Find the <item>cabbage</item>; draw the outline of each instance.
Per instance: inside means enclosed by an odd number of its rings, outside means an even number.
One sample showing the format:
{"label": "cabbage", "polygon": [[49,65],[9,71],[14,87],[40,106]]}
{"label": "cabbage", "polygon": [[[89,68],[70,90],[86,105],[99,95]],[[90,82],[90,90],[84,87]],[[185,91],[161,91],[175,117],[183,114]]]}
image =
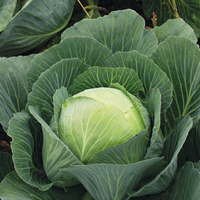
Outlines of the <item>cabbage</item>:
{"label": "cabbage", "polygon": [[71,150],[79,159],[83,163],[87,163],[92,156],[98,152],[103,150],[108,147],[116,146],[124,143],[142,131],[150,126],[150,122],[147,110],[146,109],[137,98],[131,95],[130,98],[121,91],[117,89],[100,87],[100,88],[89,89],[68,98],[62,106],[59,122],[59,137]]}
{"label": "cabbage", "polygon": [[[198,143],[200,136],[200,52],[194,32],[182,19],[170,20],[165,24],[152,30],[145,29],[144,19],[132,10],[124,10],[111,13],[107,16],[90,20],[83,20],[63,32],[60,43],[37,55],[0,58],[0,103],[1,113],[0,118],[2,126],[12,138],[12,158],[15,171],[9,173],[0,184],[0,198],[16,199],[16,195],[23,199],[33,198],[42,199],[66,199],[125,200],[137,198],[165,199],[166,195],[173,199],[182,196],[184,200],[198,198],[199,166],[200,155]],[[5,156],[5,163],[11,158]],[[185,190],[178,190],[180,186]]]}

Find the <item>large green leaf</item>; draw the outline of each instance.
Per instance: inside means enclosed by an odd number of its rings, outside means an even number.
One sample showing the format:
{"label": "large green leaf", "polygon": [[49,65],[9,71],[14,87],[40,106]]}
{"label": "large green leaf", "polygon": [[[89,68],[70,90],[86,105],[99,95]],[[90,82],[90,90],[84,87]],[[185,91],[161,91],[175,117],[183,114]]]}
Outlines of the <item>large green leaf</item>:
{"label": "large green leaf", "polygon": [[136,50],[145,55],[150,56],[157,46],[157,40],[153,32],[149,30],[145,29],[145,22],[143,18],[133,10],[128,9],[123,11],[116,11],[111,13],[107,16],[101,18],[90,20],[83,20],[76,24],[72,27],[66,30],[62,35],[62,40],[66,37],[77,36],[88,36],[94,38],[101,43],[106,46],[114,53],[118,51],[127,51]]}
{"label": "large green leaf", "polygon": [[164,153],[165,159],[168,163],[164,170],[155,177],[152,181],[147,184],[145,184],[142,188],[137,191],[135,191],[129,192],[130,197],[136,197],[153,194],[156,194],[165,190],[170,184],[176,173],[178,156],[191,128],[193,124],[192,121],[191,117],[187,116],[179,120],[178,121],[176,126],[170,134],[165,142],[164,147]]}
{"label": "large green leaf", "polygon": [[[51,200],[66,200],[66,197],[68,197],[68,195],[65,190],[64,190],[60,188],[51,188],[50,190],[46,191],[41,191],[34,187],[32,187],[21,180],[20,178],[15,171],[10,173],[6,176],[6,177],[0,184],[0,198],[2,198],[4,200],[36,200],[40,199]],[[69,200],[78,200],[73,198],[72,198]],[[77,195],[78,192],[79,191],[75,191]]]}
{"label": "large green leaf", "polygon": [[21,56],[17,57],[5,58],[0,58],[0,111],[1,109],[0,116],[0,122],[3,126],[4,130],[8,130],[8,122],[13,115],[13,113],[19,112],[23,109],[24,109],[27,102],[27,98],[28,92],[27,87],[27,83],[26,79],[25,74],[30,65],[31,60],[33,59],[34,55],[30,55],[32,56],[23,57]]}
{"label": "large green leaf", "polygon": [[132,69],[124,68],[109,68],[91,67],[84,73],[78,76],[75,80],[73,84],[69,89],[69,92],[75,94],[89,88],[106,87],[110,87],[112,83],[113,84],[118,83],[124,87],[128,91],[132,94],[135,95],[140,91],[144,91],[144,89],[142,83],[138,77],[137,73]]}
{"label": "large green leaf", "polygon": [[0,3],[0,32],[4,30],[4,29],[10,21],[12,17],[16,6],[17,0],[1,0]]}
{"label": "large green leaf", "polygon": [[62,170],[64,177],[67,176],[72,175],[78,179],[92,196],[96,200],[111,200],[109,199],[124,200],[128,196],[127,192],[135,189],[141,180],[143,178],[149,175],[154,175],[160,172],[164,168],[162,158],[154,158],[136,163],[131,165],[101,164],[97,164],[85,166],[73,166],[70,168]]}
{"label": "large green leaf", "polygon": [[180,17],[194,29],[197,36],[198,38],[200,35],[200,15],[199,8],[200,10],[200,5],[198,0],[168,0],[164,1],[156,0],[143,0],[143,8],[144,12],[147,17],[151,17],[154,11],[157,16],[157,21],[158,25],[160,25],[167,21],[168,19],[172,18],[176,18],[175,12],[177,12],[173,9],[177,9],[177,11]]}
{"label": "large green leaf", "polygon": [[1,159],[0,168],[0,183],[9,172],[14,171],[14,167],[12,159],[12,155],[8,153],[4,152],[5,153],[1,152],[0,153],[0,161]]}
{"label": "large green leaf", "polygon": [[163,196],[168,198],[169,199],[182,199],[180,200],[198,199],[200,194],[200,164],[196,164],[198,165],[198,168],[195,167],[193,163],[189,162],[187,162],[184,166],[184,168],[178,171],[174,181],[169,189],[166,192],[165,191]]}
{"label": "large green leaf", "polygon": [[98,42],[95,39],[87,37],[71,37],[64,40],[59,44],[42,53],[37,55],[33,60],[30,68],[27,73],[27,76],[29,88],[29,92],[31,91],[33,83],[37,80],[41,73],[45,71],[58,62],[63,59],[70,58],[78,58],[86,64],[92,66],[101,66],[104,60],[108,58],[112,55],[111,51],[109,49]]}
{"label": "large green leaf", "polygon": [[160,43],[158,47],[154,56],[154,62],[159,66],[161,70],[165,72],[172,83],[173,87],[173,101],[171,106],[167,111],[167,126],[173,127],[174,120],[178,117],[189,115],[194,119],[196,123],[200,117],[200,52],[199,47],[188,39],[184,37],[178,36],[180,37],[171,37],[167,38],[164,42]]}
{"label": "large green leaf", "polygon": [[12,19],[3,32],[0,36],[0,56],[10,56],[19,54],[25,52],[34,48],[43,43],[52,37],[66,26],[70,19],[73,9],[76,0],[56,0],[52,1],[38,0],[29,0],[23,7]]}
{"label": "large green leaf", "polygon": [[170,82],[165,73],[162,72],[159,68],[154,62],[144,55],[143,55],[136,51],[132,51],[130,52],[117,52],[104,62],[103,67],[115,68],[120,67],[124,67],[129,68],[135,70],[139,78],[143,84],[144,90],[145,88],[145,93],[152,89],[153,88],[157,88],[160,90],[162,97],[162,113],[165,113],[166,110],[170,105],[172,101],[172,86]]}
{"label": "large green leaf", "polygon": [[167,200],[171,199],[176,200],[182,199],[180,200],[195,200],[199,199],[200,191],[200,163],[197,163],[187,162],[182,169],[179,169],[176,176],[173,181],[169,188],[165,191],[164,192],[157,195],[153,195],[148,197],[144,197],[136,198],[136,200]]}
{"label": "large green leaf", "polygon": [[197,38],[195,34],[193,29],[185,22],[180,18],[176,19],[170,19],[162,25],[160,27],[156,26],[151,30],[155,33],[155,34],[158,39],[158,41],[159,43],[164,41],[167,37],[172,36],[183,36],[188,38],[195,43],[197,42]]}
{"label": "large green leaf", "polygon": [[72,186],[78,184],[78,181],[69,175],[63,179],[63,176],[61,172],[61,169],[71,167],[69,166],[78,165],[82,165],[82,164],[66,145],[60,140],[48,125],[41,117],[38,112],[34,107],[29,106],[29,109],[31,113],[38,121],[41,124],[43,132],[43,146],[42,150],[43,160],[43,165],[45,172],[47,175],[49,180],[54,183],[55,186],[63,187]]}
{"label": "large green leaf", "polygon": [[13,115],[15,116],[10,120],[9,125],[8,133],[12,138],[13,140],[11,144],[12,149],[13,153],[13,160],[15,167],[15,169],[20,178],[25,182],[30,185],[36,187],[41,190],[48,190],[52,185],[52,184],[48,179],[42,167],[42,163],[41,158],[35,159],[38,153],[41,157],[41,145],[39,148],[39,142],[37,138],[41,138],[42,134],[38,129],[37,133],[31,126],[31,123],[30,116],[26,113],[23,110],[21,113],[17,113]]}
{"label": "large green leaf", "polygon": [[41,110],[41,114],[43,119],[49,124],[52,117],[54,113],[53,106],[53,94],[55,93],[56,89],[60,88],[63,86],[68,88],[72,83],[78,74],[82,74],[86,69],[87,71],[88,65],[84,64],[82,61],[77,58],[73,58],[71,59],[63,59],[59,62],[58,62],[49,69],[42,73],[37,82],[33,85],[33,89],[28,98],[28,105],[31,106],[39,106]]}

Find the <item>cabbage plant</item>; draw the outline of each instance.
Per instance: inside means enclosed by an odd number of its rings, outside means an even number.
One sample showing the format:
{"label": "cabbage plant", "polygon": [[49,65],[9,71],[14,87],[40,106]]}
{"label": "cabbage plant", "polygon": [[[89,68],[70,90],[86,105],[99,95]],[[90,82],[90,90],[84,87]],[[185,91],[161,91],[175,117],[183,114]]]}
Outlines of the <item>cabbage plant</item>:
{"label": "cabbage plant", "polygon": [[[1,111],[0,120],[4,128],[12,138],[13,165],[0,184],[0,198],[5,199],[17,199],[16,195],[22,199],[83,199],[108,200],[141,199],[168,196],[172,199],[180,195],[187,194],[183,199],[198,197],[198,186],[191,180],[199,181],[199,152],[195,153],[194,158],[190,157],[189,149],[193,152],[191,146],[199,136],[200,102],[200,52],[194,32],[182,19],[170,20],[165,24],[152,30],[146,30],[144,19],[132,10],[112,12],[109,16],[91,20],[82,20],[64,32],[60,43],[37,55],[23,56],[0,59],[1,66],[0,81],[1,94],[0,101]],[[186,189],[177,191],[179,185],[172,183],[174,179]],[[5,156],[5,162],[9,163],[10,157]],[[168,33],[169,26],[173,31]],[[185,177],[189,181],[182,181]],[[190,171],[190,177],[186,171]]]}

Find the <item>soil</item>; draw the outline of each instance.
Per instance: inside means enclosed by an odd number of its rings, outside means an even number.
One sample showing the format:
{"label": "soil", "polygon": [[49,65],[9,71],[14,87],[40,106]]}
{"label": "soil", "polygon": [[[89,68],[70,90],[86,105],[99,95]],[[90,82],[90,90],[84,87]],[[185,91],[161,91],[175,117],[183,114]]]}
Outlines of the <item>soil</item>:
{"label": "soil", "polygon": [[12,139],[9,137],[3,129],[2,125],[0,123],[0,152],[6,152],[11,153],[11,150],[10,143]]}

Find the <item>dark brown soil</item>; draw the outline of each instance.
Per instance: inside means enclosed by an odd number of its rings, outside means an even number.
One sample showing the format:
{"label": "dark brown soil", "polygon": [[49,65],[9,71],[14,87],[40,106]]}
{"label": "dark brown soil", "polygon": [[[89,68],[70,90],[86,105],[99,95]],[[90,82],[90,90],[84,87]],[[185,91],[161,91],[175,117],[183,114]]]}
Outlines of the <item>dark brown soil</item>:
{"label": "dark brown soil", "polygon": [[10,145],[11,139],[6,133],[3,129],[3,128],[0,123],[0,152],[6,152],[11,153],[11,149]]}
{"label": "dark brown soil", "polygon": [[109,12],[109,13],[113,11],[120,10],[128,9],[132,9],[134,10],[139,14],[145,19],[146,25],[148,27],[153,27],[152,24],[151,18],[147,18],[144,14],[143,11],[143,7],[142,2],[138,2],[135,0],[125,0],[127,1],[121,0],[99,0],[98,2],[98,6],[101,7],[106,8]]}

